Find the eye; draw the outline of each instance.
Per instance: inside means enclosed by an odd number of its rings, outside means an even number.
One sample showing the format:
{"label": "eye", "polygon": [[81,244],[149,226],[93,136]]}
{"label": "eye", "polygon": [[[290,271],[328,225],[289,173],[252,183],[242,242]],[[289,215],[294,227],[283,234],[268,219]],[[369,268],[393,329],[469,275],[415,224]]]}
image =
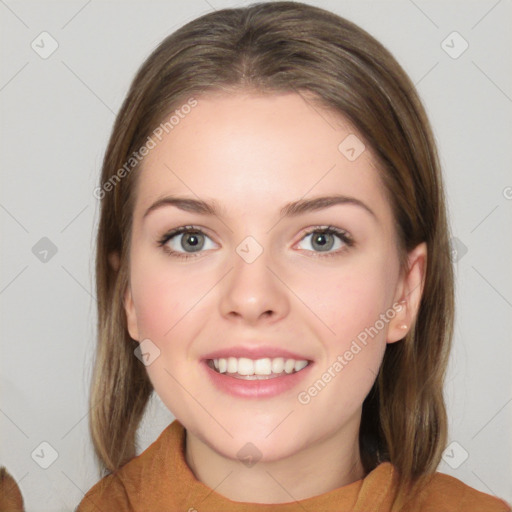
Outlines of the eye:
{"label": "eye", "polygon": [[212,249],[211,244],[207,243],[212,240],[200,229],[193,226],[183,226],[167,232],[157,243],[169,255],[185,259],[198,256],[203,249]]}
{"label": "eye", "polygon": [[[345,251],[342,247],[352,247],[355,243],[347,231],[331,226],[325,227],[317,227],[307,232],[305,236],[300,241],[309,239],[309,245],[313,248],[312,251],[316,253],[324,253],[325,256],[333,256]],[[322,254],[317,255],[323,256]]]}
{"label": "eye", "polygon": [[[214,248],[212,241],[201,229],[194,226],[183,226],[170,231],[163,235],[157,243],[169,256],[180,258],[187,259],[199,256],[205,250]],[[308,231],[303,237],[301,241],[309,239],[309,243],[313,249],[304,249],[314,253],[316,256],[335,256],[345,251],[347,247],[352,247],[354,242],[349,233],[333,226],[316,227]]]}

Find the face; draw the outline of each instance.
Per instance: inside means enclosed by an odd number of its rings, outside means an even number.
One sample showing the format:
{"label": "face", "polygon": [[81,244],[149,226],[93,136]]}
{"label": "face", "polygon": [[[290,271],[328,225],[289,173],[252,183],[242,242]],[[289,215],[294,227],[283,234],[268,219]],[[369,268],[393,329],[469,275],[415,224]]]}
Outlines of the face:
{"label": "face", "polygon": [[[239,450],[249,441],[257,447],[264,461],[284,458],[341,432],[358,430],[362,404],[376,377],[387,344],[406,336],[401,324],[410,321],[415,306],[396,305],[406,297],[409,276],[400,276],[392,213],[368,145],[360,155],[362,139],[342,116],[321,109],[297,94],[265,95],[219,93],[196,97],[198,103],[145,157],[138,179],[130,255],[130,283],[125,298],[129,332],[150,353],[146,369],[157,394],[185,428],[222,456],[235,459]],[[338,196],[351,199],[343,201],[309,202],[319,198]],[[216,213],[199,208],[197,201],[207,202]],[[255,368],[267,378],[248,378]],[[190,200],[179,203],[159,200],[170,197]],[[189,227],[189,233],[172,233],[181,227]]]}

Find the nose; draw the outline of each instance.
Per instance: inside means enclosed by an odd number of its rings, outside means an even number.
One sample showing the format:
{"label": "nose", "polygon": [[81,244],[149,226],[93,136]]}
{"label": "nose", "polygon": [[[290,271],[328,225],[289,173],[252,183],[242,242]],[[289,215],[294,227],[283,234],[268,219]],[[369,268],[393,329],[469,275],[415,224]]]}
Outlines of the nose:
{"label": "nose", "polygon": [[284,317],[288,314],[290,306],[288,291],[271,261],[267,253],[264,251],[255,261],[247,262],[235,252],[232,259],[233,267],[222,283],[220,310],[222,316],[236,322],[252,325],[265,321],[273,323]]}

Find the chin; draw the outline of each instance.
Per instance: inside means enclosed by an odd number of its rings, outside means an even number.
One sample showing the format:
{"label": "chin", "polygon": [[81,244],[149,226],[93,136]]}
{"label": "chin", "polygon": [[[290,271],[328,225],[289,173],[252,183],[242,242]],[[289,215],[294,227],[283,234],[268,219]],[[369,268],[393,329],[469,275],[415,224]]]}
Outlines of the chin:
{"label": "chin", "polygon": [[289,427],[294,425],[278,425],[284,418],[282,414],[275,418],[268,416],[264,422],[258,424],[244,420],[236,423],[234,419],[226,421],[228,430],[232,437],[221,429],[217,429],[215,435],[212,435],[212,430],[208,428],[193,429],[194,433],[198,437],[213,450],[222,456],[233,460],[269,462],[280,460],[293,455],[307,446],[309,439],[306,432],[295,430],[291,431]]}

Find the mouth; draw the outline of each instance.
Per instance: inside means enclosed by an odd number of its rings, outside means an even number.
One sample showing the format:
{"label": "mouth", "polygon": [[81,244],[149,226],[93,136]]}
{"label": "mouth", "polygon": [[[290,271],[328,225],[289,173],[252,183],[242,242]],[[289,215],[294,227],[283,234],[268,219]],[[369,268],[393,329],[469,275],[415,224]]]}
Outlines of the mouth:
{"label": "mouth", "polygon": [[273,358],[267,357],[265,358],[253,359],[242,357],[238,358],[234,357],[223,358],[207,359],[206,363],[208,367],[217,373],[236,379],[245,380],[267,380],[292,375],[300,372],[310,365],[312,361],[301,359],[296,359],[279,357]]}

